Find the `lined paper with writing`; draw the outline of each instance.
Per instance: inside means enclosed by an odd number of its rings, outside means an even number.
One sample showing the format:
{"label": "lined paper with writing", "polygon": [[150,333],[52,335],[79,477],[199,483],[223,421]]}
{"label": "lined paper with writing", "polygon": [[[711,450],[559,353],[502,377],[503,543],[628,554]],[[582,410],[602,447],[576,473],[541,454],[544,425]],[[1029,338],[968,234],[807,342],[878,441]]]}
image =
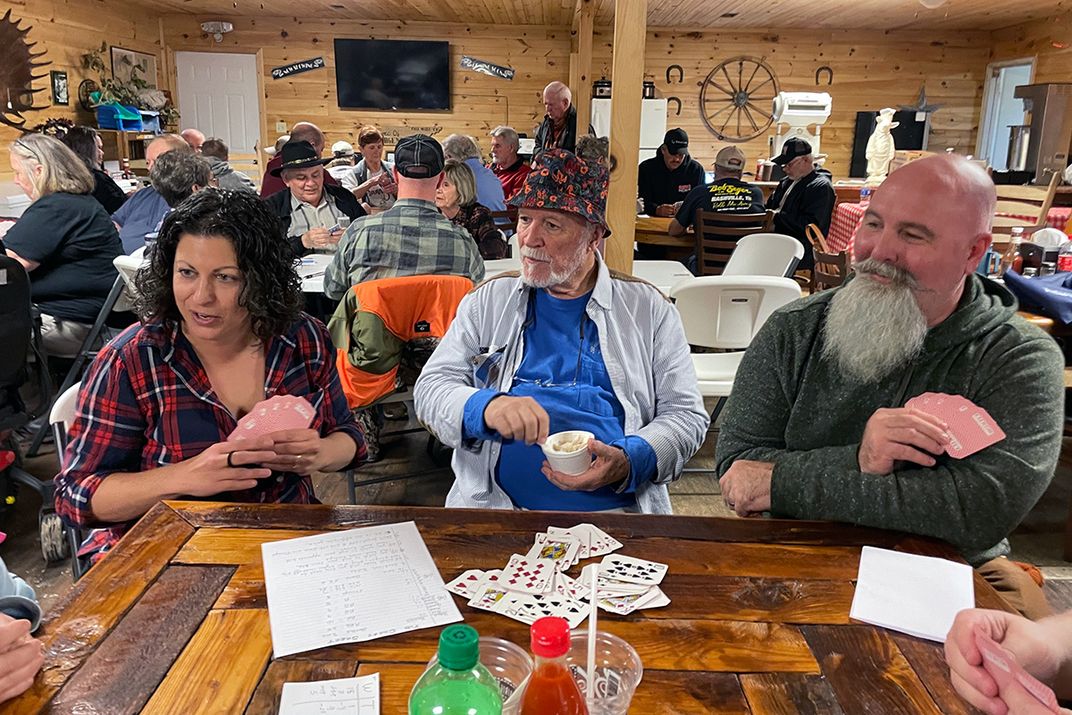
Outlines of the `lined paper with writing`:
{"label": "lined paper with writing", "polygon": [[300,682],[284,683],[279,708],[279,715],[380,715],[379,692],[379,673],[374,673],[366,676],[311,682]]}
{"label": "lined paper with writing", "polygon": [[278,657],[343,643],[363,642],[400,633],[462,621],[462,617],[444,583],[414,521],[324,534],[262,544],[262,555],[274,656]]}

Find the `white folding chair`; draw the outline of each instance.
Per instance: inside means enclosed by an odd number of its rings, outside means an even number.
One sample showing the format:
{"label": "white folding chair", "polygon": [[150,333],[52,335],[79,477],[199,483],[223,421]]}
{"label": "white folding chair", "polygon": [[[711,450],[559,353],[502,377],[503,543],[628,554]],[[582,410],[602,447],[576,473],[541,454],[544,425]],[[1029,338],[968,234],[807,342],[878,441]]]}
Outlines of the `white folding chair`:
{"label": "white folding chair", "polygon": [[722,272],[722,276],[766,276],[791,277],[804,254],[803,244],[792,236],[776,233],[755,233],[741,238]]}
{"label": "white folding chair", "polygon": [[693,353],[692,357],[701,395],[717,399],[710,418],[713,426],[732,390],[737,370],[744,355],[754,336],[775,310],[801,297],[801,288],[794,280],[784,277],[762,276],[728,276],[724,274],[717,276],[696,277],[676,283],[670,292],[681,318],[688,342],[694,346],[736,351],[717,353]]}
{"label": "white folding chair", "polygon": [[133,306],[133,299],[135,295],[135,285],[134,281],[136,273],[145,263],[145,259],[141,256],[131,255],[121,255],[114,258],[113,263],[123,281],[125,288],[121,295],[119,296],[113,309],[119,311],[130,311]]}
{"label": "white folding chair", "polygon": [[[68,431],[75,418],[79,391],[81,383],[76,382],[60,394],[53,403],[49,415],[49,420],[53,433],[56,448],[62,470]],[[77,582],[88,568],[80,562],[77,554],[81,539],[81,535],[77,529],[58,522],[54,528],[63,530],[60,534],[50,535],[50,539],[65,540],[69,551],[73,576]]]}

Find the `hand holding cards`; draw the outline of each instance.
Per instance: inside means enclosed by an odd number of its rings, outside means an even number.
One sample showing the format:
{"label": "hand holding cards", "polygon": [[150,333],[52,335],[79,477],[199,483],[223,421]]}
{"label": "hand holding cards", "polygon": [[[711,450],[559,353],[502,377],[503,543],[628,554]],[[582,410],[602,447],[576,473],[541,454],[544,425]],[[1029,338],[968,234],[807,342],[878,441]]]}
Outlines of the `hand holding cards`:
{"label": "hand holding cards", "polygon": [[254,438],[280,431],[309,428],[315,418],[315,410],[309,402],[302,397],[287,395],[276,395],[255,405],[253,409],[238,421],[236,427],[226,439],[231,442]]}
{"label": "hand holding cards", "polygon": [[944,450],[951,457],[959,459],[967,457],[1004,439],[1006,435],[987,411],[962,396],[928,392],[913,398],[906,402],[905,407],[915,409],[935,416],[946,422],[948,426],[949,441]]}
{"label": "hand holding cards", "polygon": [[1020,666],[1012,653],[998,644],[981,630],[976,629],[974,633],[975,643],[982,655],[983,667],[998,685],[999,697],[1008,704],[1009,691],[1018,687],[1024,690],[1043,707],[1054,714],[1060,712],[1054,691],[1029,673]]}

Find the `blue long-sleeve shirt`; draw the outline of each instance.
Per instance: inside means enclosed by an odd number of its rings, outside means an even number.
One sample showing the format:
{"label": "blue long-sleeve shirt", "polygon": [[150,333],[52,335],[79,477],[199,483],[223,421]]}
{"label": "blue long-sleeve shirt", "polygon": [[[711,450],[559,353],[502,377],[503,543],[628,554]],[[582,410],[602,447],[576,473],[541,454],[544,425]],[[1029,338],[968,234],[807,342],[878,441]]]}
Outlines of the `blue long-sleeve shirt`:
{"label": "blue long-sleeve shirt", "polygon": [[[656,455],[650,444],[639,436],[624,434],[624,411],[613,390],[599,344],[597,326],[587,318],[586,309],[590,294],[567,300],[557,299],[540,289],[535,295],[524,330],[525,353],[508,395],[533,397],[549,414],[551,434],[568,430],[588,430],[600,441],[623,450],[630,460],[630,477],[624,489],[616,490],[613,484],[592,492],[560,490],[540,472],[545,457],[539,445],[527,445],[522,441],[504,440],[495,479],[516,505],[523,508],[571,511],[597,511],[635,505],[637,486],[654,477],[657,471]],[[483,417],[487,404],[502,393],[486,388],[471,395],[464,408],[464,428],[466,439],[502,439],[498,434],[488,429]]]}

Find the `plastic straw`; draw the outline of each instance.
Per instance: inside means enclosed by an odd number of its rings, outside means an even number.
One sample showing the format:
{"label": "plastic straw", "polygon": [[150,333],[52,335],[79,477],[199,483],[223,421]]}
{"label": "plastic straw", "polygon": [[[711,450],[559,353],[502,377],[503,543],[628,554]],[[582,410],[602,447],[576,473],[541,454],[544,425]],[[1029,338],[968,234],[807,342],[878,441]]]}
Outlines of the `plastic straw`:
{"label": "plastic straw", "polygon": [[595,657],[598,599],[598,581],[599,565],[597,564],[591,569],[591,583],[590,610],[588,628],[587,673],[587,699],[590,705],[595,701]]}

